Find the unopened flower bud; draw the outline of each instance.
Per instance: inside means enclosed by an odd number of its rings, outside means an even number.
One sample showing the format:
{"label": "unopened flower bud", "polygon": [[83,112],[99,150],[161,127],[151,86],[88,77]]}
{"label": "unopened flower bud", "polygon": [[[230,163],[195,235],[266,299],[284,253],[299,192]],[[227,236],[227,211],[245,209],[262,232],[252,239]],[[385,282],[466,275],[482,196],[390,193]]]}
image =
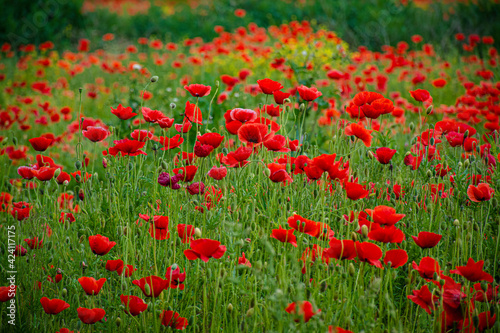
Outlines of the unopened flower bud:
{"label": "unopened flower bud", "polygon": [[172,110],[176,108],[176,104],[172,102],[171,104],[170,102],[170,107]]}
{"label": "unopened flower bud", "polygon": [[199,228],[195,228],[195,232],[194,235],[196,238],[200,238],[202,237],[202,233],[200,229]]}
{"label": "unopened flower bud", "polygon": [[59,167],[54,173],[54,178],[60,177],[58,176],[61,174],[61,170]]}
{"label": "unopened flower bud", "polygon": [[458,227],[459,225],[460,227],[460,221],[457,219],[455,219],[453,223],[453,225]]}
{"label": "unopened flower bud", "polygon": [[251,317],[254,313],[254,309],[253,307],[251,308],[246,312],[246,316],[249,317]]}
{"label": "unopened flower bud", "polygon": [[233,310],[233,306],[230,302],[227,307],[227,310],[230,314]]}
{"label": "unopened flower bud", "polygon": [[363,225],[361,228],[361,232],[364,238],[367,238],[368,236],[368,227],[367,225]]}
{"label": "unopened flower bud", "polygon": [[301,103],[299,107],[300,112],[304,112],[305,108],[306,110],[306,105],[303,103]]}
{"label": "unopened flower bud", "polygon": [[159,77],[157,76],[152,76],[150,79],[151,82],[154,83],[158,81]]}
{"label": "unopened flower bud", "polygon": [[415,126],[413,122],[412,121],[409,125],[410,130],[413,131],[415,128]]}
{"label": "unopened flower bud", "polygon": [[115,321],[115,322],[118,328],[121,324],[121,318],[119,317],[117,317]]}
{"label": "unopened flower bud", "polygon": [[82,163],[81,162],[77,160],[75,163],[75,167],[78,171],[82,166]]}
{"label": "unopened flower bud", "polygon": [[429,115],[433,112],[433,105],[430,105],[426,110],[426,114]]}
{"label": "unopened flower bud", "polygon": [[351,262],[348,267],[348,272],[350,276],[354,276],[356,272],[354,265]]}

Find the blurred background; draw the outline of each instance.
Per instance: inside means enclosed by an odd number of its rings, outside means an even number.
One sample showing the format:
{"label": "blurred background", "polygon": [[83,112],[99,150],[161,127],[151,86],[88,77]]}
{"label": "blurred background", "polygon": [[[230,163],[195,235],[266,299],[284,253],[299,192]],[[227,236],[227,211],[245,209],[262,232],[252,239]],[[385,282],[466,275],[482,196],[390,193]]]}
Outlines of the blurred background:
{"label": "blurred background", "polygon": [[412,34],[418,34],[437,47],[445,50],[454,43],[453,35],[457,33],[491,35],[498,44],[500,33],[500,0],[463,0],[459,1],[403,0],[373,0],[359,1],[337,0],[183,0],[150,1],[136,0],[0,0],[3,15],[0,25],[0,43],[9,43],[15,48],[21,45],[38,44],[48,41],[54,42],[56,49],[64,49],[77,44],[79,39],[86,38],[92,41],[93,47],[99,47],[99,42],[107,32],[114,34],[116,43],[134,41],[140,37],[157,38],[167,42],[175,42],[187,38],[200,37],[206,41],[216,36],[214,28],[221,25],[228,32],[252,22],[264,27],[295,21],[309,20],[314,26],[333,30],[353,47],[363,45],[373,50],[378,50],[384,45],[405,41],[409,42]]}

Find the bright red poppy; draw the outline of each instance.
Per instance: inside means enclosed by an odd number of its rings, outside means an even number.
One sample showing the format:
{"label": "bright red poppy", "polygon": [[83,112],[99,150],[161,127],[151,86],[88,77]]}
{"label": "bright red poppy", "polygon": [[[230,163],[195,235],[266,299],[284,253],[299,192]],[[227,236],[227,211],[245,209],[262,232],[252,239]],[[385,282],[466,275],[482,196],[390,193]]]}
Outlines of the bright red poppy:
{"label": "bright red poppy", "polygon": [[440,276],[441,272],[438,262],[434,259],[430,257],[424,257],[424,259],[423,257],[418,265],[413,260],[412,266],[420,275],[422,278],[429,279],[433,279],[436,272]]}
{"label": "bright red poppy", "polygon": [[246,123],[239,128],[237,133],[239,138],[241,142],[251,144],[259,144],[273,137],[274,132],[268,133],[268,126],[260,123]]}
{"label": "bright red poppy", "polygon": [[50,146],[53,141],[53,139],[51,139],[41,136],[43,137],[38,137],[29,139],[29,141],[34,150],[39,151],[44,151]]}
{"label": "bright red poppy", "polygon": [[116,244],[117,243],[113,241],[109,241],[108,237],[101,236],[100,234],[92,236],[89,236],[89,244],[91,249],[94,254],[99,255],[106,255]]}
{"label": "bright red poppy", "polygon": [[78,279],[78,281],[84,290],[87,295],[97,295],[106,281],[106,278],[102,278],[98,280],[96,280],[92,277],[82,277]]}
{"label": "bright red poppy", "polygon": [[410,91],[411,96],[417,101],[419,102],[423,102],[427,101],[430,97],[430,93],[426,90],[422,89],[418,89],[414,91]]}
{"label": "bright red poppy", "polygon": [[180,317],[179,313],[169,310],[164,310],[160,315],[161,324],[164,326],[171,327],[179,330],[183,330],[188,326],[188,322],[186,318]]}
{"label": "bright red poppy", "polygon": [[119,152],[123,156],[136,156],[140,154],[147,155],[144,151],[140,149],[144,147],[145,143],[140,141],[127,139],[120,140],[114,140],[114,146],[109,148],[109,155],[116,156]]}
{"label": "bright red poppy", "polygon": [[94,324],[97,322],[102,320],[106,314],[104,309],[98,308],[89,309],[87,308],[79,307],[77,310],[78,316],[81,321],[86,324]]}
{"label": "bright red poppy", "polygon": [[178,224],[177,227],[178,235],[181,239],[182,243],[186,244],[194,240],[195,227],[191,225],[182,224]]}
{"label": "bright red poppy", "polygon": [[206,96],[210,94],[211,88],[210,86],[206,86],[201,84],[192,84],[188,85],[185,85],[184,88],[185,89],[194,97],[202,97]]}
{"label": "bright red poppy", "polygon": [[366,190],[364,186],[357,183],[349,182],[345,182],[344,187],[346,191],[347,197],[351,200],[357,200],[362,199],[368,196],[369,192],[369,191]]}
{"label": "bright red poppy", "polygon": [[311,303],[307,301],[304,301],[300,302],[295,302],[291,303],[286,307],[285,311],[291,314],[297,315],[299,318],[295,319],[296,322],[300,322],[301,318],[302,320],[303,318],[304,322],[308,322],[313,316],[321,312],[321,310],[314,311]]}
{"label": "bright red poppy", "polygon": [[190,249],[184,250],[184,254],[188,260],[193,260],[200,259],[204,261],[204,262],[208,262],[210,258],[218,259],[222,257],[226,251],[226,247],[218,241],[209,239],[199,239],[193,240],[190,244]]}
{"label": "bright red poppy", "polygon": [[437,308],[439,302],[439,298],[437,295],[433,295],[429,289],[427,285],[423,285],[420,290],[413,290],[412,293],[414,295],[409,295],[406,297],[422,308],[429,314],[431,314],[433,310]]}
{"label": "bright red poppy", "polygon": [[282,89],[284,87],[279,82],[271,80],[272,79],[266,78],[265,79],[257,80],[257,82],[260,88],[264,94],[271,95],[275,91]]}
{"label": "bright red poppy", "polygon": [[173,171],[177,176],[178,174],[182,176],[181,180],[184,182],[191,182],[194,178],[198,169],[198,167],[193,165],[186,165],[188,166],[173,169]]}
{"label": "bright red poppy", "polygon": [[396,152],[396,150],[385,147],[382,147],[377,149],[375,154],[374,155],[378,162],[380,162],[382,164],[389,164],[392,158]]}
{"label": "bright red poppy", "polygon": [[[167,287],[174,289],[184,290],[185,287],[183,283],[184,283],[186,276],[185,269],[183,273],[180,272],[180,267],[174,264],[173,266],[167,268],[165,276],[165,280],[167,281]],[[174,269],[171,268],[174,267]]]}
{"label": "bright red poppy", "polygon": [[384,260],[385,265],[389,265],[389,263],[392,268],[397,268],[402,266],[407,263],[408,259],[408,255],[406,251],[402,249],[392,249],[394,250],[389,250],[385,253]]}
{"label": "bright red poppy", "polygon": [[309,88],[303,85],[297,88],[300,97],[305,101],[312,101],[316,99],[321,96],[322,96],[322,93],[317,90],[317,88],[313,87]]}
{"label": "bright red poppy", "polygon": [[157,240],[163,240],[168,239],[170,238],[169,229],[168,231],[169,220],[168,216],[165,216],[155,215],[151,224],[150,222],[150,227],[149,232],[151,236]]}
{"label": "bright red poppy", "polygon": [[485,183],[480,183],[477,187],[470,184],[467,190],[467,194],[470,200],[476,202],[488,201],[491,200],[495,191],[491,188],[489,184]]}
{"label": "bright red poppy", "polygon": [[381,205],[376,207],[372,210],[373,209],[365,209],[368,215],[370,215],[375,223],[382,225],[394,225],[399,221],[407,215],[403,214],[397,214],[395,209],[391,207]]}
{"label": "bright red poppy", "polygon": [[418,236],[412,236],[412,237],[414,241],[419,247],[423,249],[432,248],[436,246],[438,244],[442,237],[443,236],[435,233],[422,231],[418,234]]}
{"label": "bright red poppy", "polygon": [[118,117],[119,119],[123,120],[127,120],[137,115],[137,113],[134,113],[131,107],[123,107],[120,103],[119,106],[115,109],[114,110],[112,106],[111,109],[111,113]]}
{"label": "bright red poppy", "polygon": [[143,312],[147,309],[148,305],[140,298],[136,296],[131,295],[127,296],[122,294],[120,297],[121,302],[125,308],[124,311],[128,314],[133,315],[131,316],[136,316]]}
{"label": "bright red poppy", "polygon": [[455,270],[450,270],[450,273],[454,274],[458,274],[464,277],[469,281],[473,282],[482,281],[486,281],[492,283],[494,281],[492,276],[484,271],[483,272],[484,260],[479,260],[481,261],[476,262],[471,258],[469,258],[466,266],[457,266]]}
{"label": "bright red poppy", "polygon": [[209,170],[210,171],[206,174],[210,177],[216,180],[222,180],[227,174],[227,168],[222,166],[223,167],[216,168],[218,167],[214,166]]}
{"label": "bright red poppy", "polygon": [[82,131],[83,136],[93,142],[98,142],[102,141],[108,137],[109,133],[106,129],[99,126],[88,126],[87,129]]}
{"label": "bright red poppy", "polygon": [[45,312],[45,313],[54,315],[57,314],[70,307],[70,304],[69,304],[62,300],[58,299],[50,299],[46,297],[42,297],[40,301]]}
{"label": "bright red poppy", "polygon": [[142,291],[145,297],[151,297],[158,298],[161,293],[167,286],[168,281],[161,278],[157,276],[147,276],[149,277],[144,277],[138,280],[133,280],[133,284],[138,286]]}
{"label": "bright red poppy", "polygon": [[297,240],[295,235],[293,234],[295,230],[293,228],[288,230],[284,229],[280,226],[279,225],[279,229],[272,229],[271,238],[274,238],[284,243],[289,243],[293,245],[295,247],[297,247]]}
{"label": "bright red poppy", "polygon": [[365,129],[363,125],[355,123],[352,123],[345,127],[345,135],[348,136],[354,136],[362,141],[363,143],[366,147],[370,147],[371,145],[372,137],[371,133],[374,131]]}

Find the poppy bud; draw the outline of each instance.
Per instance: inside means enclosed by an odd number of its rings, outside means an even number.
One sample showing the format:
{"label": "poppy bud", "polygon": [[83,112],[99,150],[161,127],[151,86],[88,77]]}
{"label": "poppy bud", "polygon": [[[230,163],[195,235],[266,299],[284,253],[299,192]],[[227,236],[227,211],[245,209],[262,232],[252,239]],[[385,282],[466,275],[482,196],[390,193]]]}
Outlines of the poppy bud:
{"label": "poppy bud", "polygon": [[194,236],[197,238],[201,238],[202,234],[201,230],[199,228],[195,228],[195,231]]}
{"label": "poppy bud", "polygon": [[415,126],[413,122],[412,121],[409,125],[410,130],[413,131],[415,128]]}
{"label": "poppy bud", "polygon": [[426,114],[429,115],[433,112],[433,105],[430,105],[426,110]]}
{"label": "poppy bud", "polygon": [[464,137],[463,135],[464,141],[468,136],[469,138],[469,130],[466,130],[464,133]]}
{"label": "poppy bud", "polygon": [[13,144],[16,145],[18,144],[18,141],[16,137],[13,137],[12,140]]}
{"label": "poppy bud", "polygon": [[364,238],[367,238],[368,236],[368,227],[367,225],[363,225],[361,228],[361,232]]}
{"label": "poppy bud", "polygon": [[435,142],[435,140],[432,136],[430,140],[430,145],[433,146],[434,146]]}
{"label": "poppy bud", "polygon": [[472,318],[473,323],[476,328],[480,327],[479,326],[479,318],[475,313]]}
{"label": "poppy bud", "polygon": [[64,187],[65,186],[69,185],[69,181],[67,180],[66,179],[63,183]]}
{"label": "poppy bud", "polygon": [[351,262],[348,267],[348,272],[350,276],[354,276],[355,274],[355,268],[353,264]]}
{"label": "poppy bud", "polygon": [[463,165],[462,162],[459,162],[458,165],[460,169],[464,166]]}
{"label": "poppy bud", "polygon": [[464,163],[464,167],[467,168],[470,166],[470,160],[468,159],[466,159]]}
{"label": "poppy bud", "polygon": [[62,296],[65,297],[66,297],[68,292],[66,288],[63,288],[62,292]]}
{"label": "poppy bud", "polygon": [[84,199],[84,193],[83,189],[80,189],[78,195],[79,198],[82,202]]}
{"label": "poppy bud", "polygon": [[291,100],[289,98],[285,98],[283,101],[284,105],[286,103],[291,103]]}
{"label": "poppy bud", "polygon": [[2,141],[1,143],[3,147],[4,146],[7,145],[8,139],[8,137],[5,137]]}
{"label": "poppy bud", "polygon": [[151,295],[151,289],[150,285],[146,283],[144,287],[145,295]]}
{"label": "poppy bud", "polygon": [[264,171],[264,174],[267,176],[265,177],[270,177],[271,173],[270,169],[266,168]]}
{"label": "poppy bud", "polygon": [[168,168],[168,163],[164,160],[162,160],[162,161],[161,165],[162,163],[162,168],[165,170],[169,169]]}
{"label": "poppy bud", "polygon": [[301,103],[299,107],[300,112],[304,112],[305,108],[306,110],[306,105],[303,103]]}
{"label": "poppy bud", "polygon": [[80,87],[79,90],[80,95],[81,94],[83,90],[84,89]]}
{"label": "poppy bud", "polygon": [[474,162],[476,158],[474,157],[476,156],[472,155],[469,157],[470,162]]}
{"label": "poppy bud", "polygon": [[358,240],[357,233],[353,232],[351,234],[351,239],[355,242]]}
{"label": "poppy bud", "polygon": [[431,178],[433,175],[431,171],[432,170],[427,170],[427,173],[426,174],[428,178]]}
{"label": "poppy bud", "polygon": [[176,108],[176,104],[172,102],[171,104],[170,102],[170,107],[172,110]]}
{"label": "poppy bud", "polygon": [[254,308],[250,308],[246,313],[247,318],[248,317],[251,317],[254,313]]}
{"label": "poppy bud", "polygon": [[56,179],[61,173],[61,169],[59,167],[54,173],[54,177],[52,178]]}
{"label": "poppy bud", "polygon": [[78,171],[82,166],[82,163],[81,162],[77,160],[75,163],[75,167]]}
{"label": "poppy bud", "polygon": [[227,307],[227,310],[230,314],[233,310],[233,306],[230,302]]}
{"label": "poppy bud", "polygon": [[370,159],[373,159],[374,157],[374,153],[372,151],[368,151],[367,154]]}
{"label": "poppy bud", "polygon": [[159,77],[157,76],[153,76],[150,78],[150,82],[154,83],[158,81]]}
{"label": "poppy bud", "polygon": [[453,223],[453,225],[458,227],[459,225],[460,227],[460,221],[457,219],[455,219]]}
{"label": "poppy bud", "polygon": [[229,154],[228,153],[228,149],[225,147],[223,148],[222,149],[222,153],[225,155]]}

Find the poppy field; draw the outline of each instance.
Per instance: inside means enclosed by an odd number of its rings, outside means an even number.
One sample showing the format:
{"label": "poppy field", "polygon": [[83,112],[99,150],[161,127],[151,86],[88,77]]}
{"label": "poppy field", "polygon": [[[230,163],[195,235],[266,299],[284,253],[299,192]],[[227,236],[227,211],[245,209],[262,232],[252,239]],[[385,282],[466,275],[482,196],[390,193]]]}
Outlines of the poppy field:
{"label": "poppy field", "polygon": [[[175,42],[147,36],[123,43],[116,33],[106,33],[97,41],[81,37],[75,46],[60,51],[52,41],[15,47],[6,42],[0,48],[0,332],[167,332],[179,330],[200,332],[498,332],[500,265],[500,210],[498,190],[500,154],[500,84],[495,36],[459,32],[449,37],[455,48],[445,53],[418,34],[380,50],[347,43],[337,32],[306,21],[295,20],[262,28],[253,22],[230,31],[214,25],[215,39],[194,37]],[[234,16],[245,17],[245,9],[236,9]]]}

